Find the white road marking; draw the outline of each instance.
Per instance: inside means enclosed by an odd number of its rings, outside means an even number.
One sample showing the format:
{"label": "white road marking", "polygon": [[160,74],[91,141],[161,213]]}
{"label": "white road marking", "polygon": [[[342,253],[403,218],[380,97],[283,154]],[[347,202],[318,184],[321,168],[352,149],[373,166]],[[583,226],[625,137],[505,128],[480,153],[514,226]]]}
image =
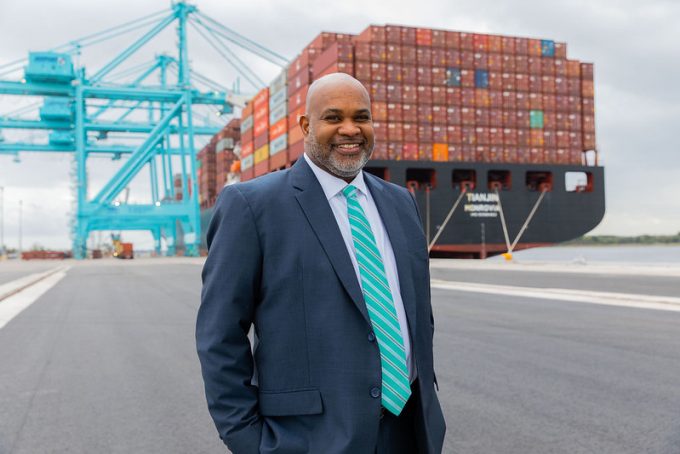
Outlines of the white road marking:
{"label": "white road marking", "polygon": [[28,307],[51,288],[59,282],[63,278],[70,267],[65,267],[55,273],[52,269],[51,274],[34,284],[0,301],[0,330],[10,321]]}
{"label": "white road marking", "polygon": [[671,311],[680,311],[680,298],[673,297],[605,292],[550,288],[523,287],[461,282],[432,279],[430,285],[434,288],[467,292],[545,299],[618,306]]}

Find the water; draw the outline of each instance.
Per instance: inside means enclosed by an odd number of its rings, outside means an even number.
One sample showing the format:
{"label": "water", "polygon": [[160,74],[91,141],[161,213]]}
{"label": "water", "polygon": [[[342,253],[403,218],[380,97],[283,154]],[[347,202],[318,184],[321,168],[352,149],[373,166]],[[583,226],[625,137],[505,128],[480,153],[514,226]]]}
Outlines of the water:
{"label": "water", "polygon": [[[538,248],[515,252],[513,256],[518,262],[527,261],[566,262],[589,263],[595,262],[604,263],[659,264],[671,264],[676,265],[680,264],[680,245],[659,246],[655,245],[630,245],[626,246],[561,246]],[[492,257],[489,261],[503,261],[503,257]]]}

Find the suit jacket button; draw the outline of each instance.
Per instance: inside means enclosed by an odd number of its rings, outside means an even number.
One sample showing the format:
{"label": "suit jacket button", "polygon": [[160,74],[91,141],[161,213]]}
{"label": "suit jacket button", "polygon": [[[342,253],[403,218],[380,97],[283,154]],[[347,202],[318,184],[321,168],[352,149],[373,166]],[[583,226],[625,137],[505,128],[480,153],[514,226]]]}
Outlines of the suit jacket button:
{"label": "suit jacket button", "polygon": [[381,390],[377,387],[373,387],[372,389],[371,387],[370,393],[371,397],[376,398],[380,397],[381,393]]}
{"label": "suit jacket button", "polygon": [[368,335],[368,341],[370,342],[374,342],[376,339],[375,333],[371,332]]}

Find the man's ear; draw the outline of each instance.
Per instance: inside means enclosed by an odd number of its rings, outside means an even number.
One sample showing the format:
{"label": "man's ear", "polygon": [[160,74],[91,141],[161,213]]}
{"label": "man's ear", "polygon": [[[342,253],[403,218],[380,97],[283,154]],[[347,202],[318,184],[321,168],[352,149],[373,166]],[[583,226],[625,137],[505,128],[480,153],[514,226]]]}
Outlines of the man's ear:
{"label": "man's ear", "polygon": [[309,134],[309,119],[308,114],[299,115],[298,122],[304,136],[306,138]]}

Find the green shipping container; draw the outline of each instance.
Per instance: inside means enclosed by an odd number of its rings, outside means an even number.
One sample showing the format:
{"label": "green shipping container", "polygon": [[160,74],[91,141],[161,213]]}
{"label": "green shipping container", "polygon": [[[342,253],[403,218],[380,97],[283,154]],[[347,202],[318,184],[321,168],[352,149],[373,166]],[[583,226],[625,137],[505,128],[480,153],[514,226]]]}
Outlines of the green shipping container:
{"label": "green shipping container", "polygon": [[533,129],[542,129],[544,126],[544,118],[543,111],[541,110],[531,110],[530,113],[530,127]]}

